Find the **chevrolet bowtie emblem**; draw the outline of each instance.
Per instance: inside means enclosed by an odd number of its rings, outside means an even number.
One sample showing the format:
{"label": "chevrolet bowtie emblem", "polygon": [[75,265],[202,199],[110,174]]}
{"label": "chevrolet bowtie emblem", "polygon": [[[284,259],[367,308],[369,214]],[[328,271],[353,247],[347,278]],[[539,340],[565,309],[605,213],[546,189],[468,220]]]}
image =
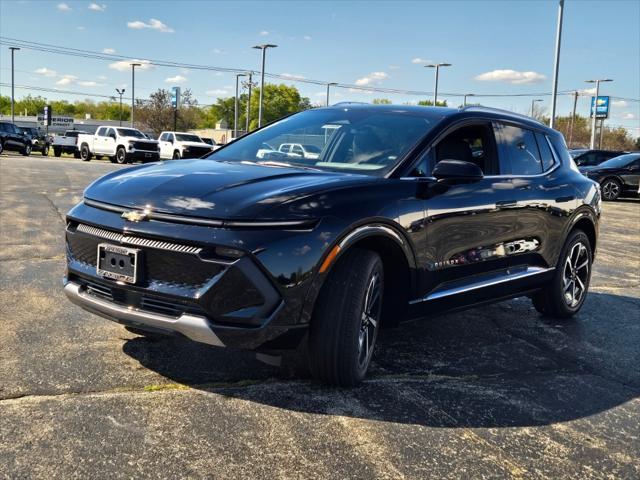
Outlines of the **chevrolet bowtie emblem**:
{"label": "chevrolet bowtie emblem", "polygon": [[123,212],[121,216],[123,218],[124,218],[129,221],[135,222],[139,222],[147,219],[149,214],[145,211],[129,211],[127,212]]}

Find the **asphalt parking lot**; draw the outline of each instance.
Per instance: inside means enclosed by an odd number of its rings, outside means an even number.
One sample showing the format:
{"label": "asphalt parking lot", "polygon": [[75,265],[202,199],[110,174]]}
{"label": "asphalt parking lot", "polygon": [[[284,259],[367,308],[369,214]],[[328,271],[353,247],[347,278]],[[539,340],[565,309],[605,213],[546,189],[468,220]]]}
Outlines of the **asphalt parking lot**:
{"label": "asphalt parking lot", "polygon": [[591,292],[579,317],[564,324],[540,317],[527,299],[518,299],[478,309],[405,324],[399,329],[383,331],[368,380],[361,387],[343,391],[292,378],[284,371],[260,363],[249,353],[211,348],[175,338],[151,341],[71,305],[62,295],[64,215],[91,180],[118,167],[107,162],[3,155],[0,159],[0,315],[0,478],[144,477],[277,478],[640,478],[640,200],[626,200],[605,204]]}

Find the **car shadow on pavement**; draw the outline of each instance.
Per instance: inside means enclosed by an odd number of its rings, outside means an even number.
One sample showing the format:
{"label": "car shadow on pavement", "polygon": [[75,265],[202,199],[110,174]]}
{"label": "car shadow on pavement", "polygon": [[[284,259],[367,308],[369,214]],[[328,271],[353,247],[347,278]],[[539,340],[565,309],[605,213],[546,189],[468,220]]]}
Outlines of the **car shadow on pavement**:
{"label": "car shadow on pavement", "polygon": [[546,425],[590,416],[616,407],[640,396],[640,298],[591,292],[582,311],[576,318],[563,322],[539,316],[528,299],[522,298],[473,310],[404,323],[399,328],[382,331],[367,380],[357,387],[349,389],[331,388],[309,380],[294,379],[287,371],[259,363],[250,353],[209,347],[178,338],[155,340],[139,337],[126,341],[123,351],[146,367],[176,382],[198,389],[282,409],[320,415],[336,415],[390,422],[416,424],[434,427],[502,427]]}

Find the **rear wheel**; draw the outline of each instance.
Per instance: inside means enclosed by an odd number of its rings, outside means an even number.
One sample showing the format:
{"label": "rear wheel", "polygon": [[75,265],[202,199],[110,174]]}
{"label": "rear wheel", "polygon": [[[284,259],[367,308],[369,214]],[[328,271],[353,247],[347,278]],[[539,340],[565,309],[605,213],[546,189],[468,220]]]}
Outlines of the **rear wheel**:
{"label": "rear wheel", "polygon": [[313,376],[331,385],[352,386],[361,381],[365,376],[371,360],[380,324],[382,308],[383,282],[384,275],[382,262],[378,254],[372,251],[356,248],[346,253],[334,268],[326,282],[317,300],[308,341],[308,354],[310,370]]}
{"label": "rear wheel", "polygon": [[561,253],[552,281],[542,290],[533,297],[533,304],[537,311],[545,315],[557,318],[569,318],[580,310],[585,300],[590,282],[592,258],[592,250],[588,237],[580,230],[575,230],[569,237]]}
{"label": "rear wheel", "polygon": [[92,157],[92,155],[88,145],[84,144],[83,144],[80,151],[80,158],[84,161],[90,161]]}
{"label": "rear wheel", "polygon": [[116,156],[116,162],[119,164],[123,164],[127,163],[126,155],[126,151],[124,147],[120,147],[117,149]]}
{"label": "rear wheel", "polygon": [[49,154],[49,145],[45,145],[42,150],[41,152],[43,156],[48,156]]}
{"label": "rear wheel", "polygon": [[53,149],[55,158],[56,157],[60,157],[62,153],[60,148],[56,148],[54,147]]}
{"label": "rear wheel", "polygon": [[609,201],[616,200],[619,196],[621,192],[622,188],[620,182],[614,178],[610,178],[605,180],[602,185],[602,195],[604,199]]}

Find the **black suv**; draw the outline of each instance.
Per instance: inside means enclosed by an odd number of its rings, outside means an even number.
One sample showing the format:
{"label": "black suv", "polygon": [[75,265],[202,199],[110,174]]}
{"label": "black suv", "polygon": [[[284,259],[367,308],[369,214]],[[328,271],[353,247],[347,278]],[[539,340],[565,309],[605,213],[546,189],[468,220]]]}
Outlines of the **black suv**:
{"label": "black suv", "polygon": [[[204,159],[156,163],[117,170],[92,183],[84,192],[84,199],[67,214],[67,273],[63,288],[69,299],[87,310],[123,324],[137,332],[181,334],[197,342],[254,350],[272,361],[290,350],[316,377],[331,384],[353,385],[365,377],[381,325],[393,326],[406,317],[418,317],[528,295],[539,313],[558,318],[569,318],[580,310],[587,294],[596,245],[601,202],[598,184],[580,174],[570,158],[562,135],[529,118],[507,112],[477,107],[457,108],[340,104],[292,115],[227,144]],[[280,145],[293,142],[320,146],[319,158],[304,158],[277,151]]]}
{"label": "black suv", "polygon": [[582,167],[595,166],[600,164],[605,161],[628,152],[620,151],[596,150],[571,150],[571,154],[577,166]]}
{"label": "black suv", "polygon": [[39,129],[40,128],[31,127],[18,127],[22,133],[30,138],[32,146],[32,151],[38,151],[44,156],[48,155],[51,142],[51,138]]}
{"label": "black suv", "polygon": [[16,151],[21,153],[26,156],[30,155],[32,147],[32,145],[30,137],[21,131],[19,127],[10,122],[0,121],[0,153],[6,150],[9,151]]}
{"label": "black suv", "polygon": [[615,157],[596,166],[586,167],[579,167],[579,169],[584,175],[600,184],[602,189],[602,195],[605,200],[615,200],[624,195],[630,195],[637,196],[640,192],[640,153],[630,153]]}

